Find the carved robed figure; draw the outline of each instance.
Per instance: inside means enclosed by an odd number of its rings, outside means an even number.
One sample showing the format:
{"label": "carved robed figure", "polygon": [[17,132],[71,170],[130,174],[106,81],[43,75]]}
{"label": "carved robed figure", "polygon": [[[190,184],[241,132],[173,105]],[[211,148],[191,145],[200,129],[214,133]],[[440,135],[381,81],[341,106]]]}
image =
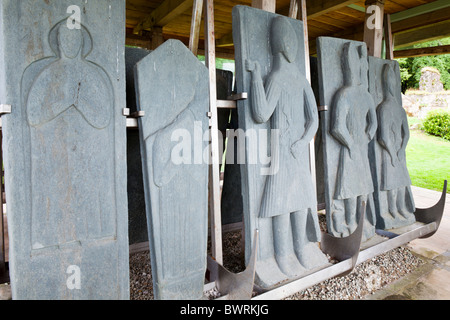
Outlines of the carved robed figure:
{"label": "carved robed figure", "polygon": [[[108,146],[107,150],[113,150],[112,142],[107,140],[111,132],[109,126],[111,121],[114,101],[111,82],[104,70],[99,66],[85,59],[92,49],[92,38],[84,26],[80,29],[68,29],[65,20],[53,27],[50,36],[57,57],[41,70],[30,86],[26,85],[22,87],[22,97],[25,104],[31,133],[32,175],[32,249],[38,250],[88,239],[113,238],[115,234],[115,220],[110,216],[114,211],[114,179],[112,162],[102,162],[103,155],[97,151]],[[46,194],[41,190],[53,190]],[[100,181],[97,176],[104,176]],[[35,68],[31,64],[30,71]]]}
{"label": "carved robed figure", "polygon": [[363,202],[367,202],[364,226],[363,241],[375,236],[375,204],[373,200],[374,189],[370,164],[369,146],[375,135],[377,128],[377,118],[374,100],[368,90],[368,73],[367,48],[364,43],[334,38],[320,37],[318,41],[318,66],[320,103],[330,109],[321,116],[321,126],[323,142],[324,176],[327,221],[328,233],[338,237],[344,237],[354,232],[358,224]]}
{"label": "carved robed figure", "polygon": [[411,181],[406,163],[406,149],[409,139],[409,126],[406,113],[401,103],[400,72],[398,62],[369,57],[370,74],[370,91],[377,104],[378,129],[376,142],[373,146],[377,161],[373,165],[376,175],[374,180],[376,188],[377,214],[377,227],[381,229],[391,229],[410,225],[415,222],[414,212],[415,208],[414,200],[411,189]]}
{"label": "carved robed figure", "polygon": [[[124,44],[125,6],[121,0],[101,0],[88,2],[81,0],[16,1],[5,0],[0,2],[0,102],[11,104],[14,111],[7,117],[2,117],[3,145],[10,248],[10,273],[13,299],[97,299],[129,299],[128,230],[126,175],[126,120],[121,113],[125,102]],[[79,8],[79,18],[74,26],[70,12],[72,8]]]}
{"label": "carved robed figure", "polygon": [[203,134],[208,132],[208,120],[207,113],[209,109],[208,74],[206,67],[178,40],[168,40],[139,62],[135,66],[136,90],[138,110],[145,111],[145,117],[139,120],[144,187],[155,299],[202,299],[206,268],[208,204],[208,162],[203,157],[203,151],[207,149],[208,144],[203,139]]}
{"label": "carved robed figure", "polygon": [[[235,25],[241,33],[236,33],[238,55],[243,71],[250,74],[244,78],[244,84],[238,80],[238,90],[249,90],[250,100],[247,106],[249,110],[245,114],[241,128],[266,128],[270,131],[271,143],[268,148],[271,159],[269,168],[261,179],[244,178],[245,192],[255,192],[258,188],[255,183],[261,182],[260,195],[253,201],[248,193],[244,195],[251,204],[246,209],[251,211],[250,220],[259,222],[261,241],[259,259],[256,270],[258,283],[269,288],[274,281],[292,279],[301,276],[309,270],[324,266],[328,261],[318,246],[320,234],[316,209],[317,203],[309,165],[309,144],[315,135],[318,125],[317,107],[313,93],[304,73],[304,62],[302,30],[302,23],[288,18],[244,7],[239,7],[234,11]],[[255,33],[248,30],[250,23],[263,25],[262,31]],[[259,54],[248,54],[264,42],[269,43],[270,48],[262,48]],[[242,38],[248,35],[247,42]]]}

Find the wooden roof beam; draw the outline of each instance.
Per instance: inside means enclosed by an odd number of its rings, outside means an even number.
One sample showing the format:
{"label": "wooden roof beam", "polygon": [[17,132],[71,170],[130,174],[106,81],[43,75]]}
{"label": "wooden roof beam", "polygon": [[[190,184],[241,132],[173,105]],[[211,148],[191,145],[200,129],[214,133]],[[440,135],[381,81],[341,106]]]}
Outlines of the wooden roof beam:
{"label": "wooden roof beam", "polygon": [[153,26],[157,26],[162,27],[166,25],[175,18],[189,9],[192,5],[192,0],[164,0],[156,9],[152,11],[150,15],[139,22],[133,30],[133,34],[139,34],[143,30],[150,30]]}
{"label": "wooden roof beam", "polygon": [[[306,1],[307,11],[307,18],[311,19],[342,8],[357,2],[358,1],[352,0],[316,0],[312,1]],[[225,35],[216,41],[216,47],[226,47],[233,46],[233,42],[232,33]],[[253,0],[253,2],[258,3],[264,3],[264,0]],[[281,12],[287,15],[289,8],[286,8],[285,12]]]}
{"label": "wooden roof beam", "polygon": [[307,15],[309,19],[311,19],[325,14],[330,12],[335,11],[358,2],[359,1],[345,0],[315,0],[313,1],[307,1]]}
{"label": "wooden roof beam", "polygon": [[[425,13],[419,14],[417,10],[410,9],[391,15],[391,23],[392,33],[395,34],[396,39],[394,43],[396,48],[403,48],[409,45],[429,40],[445,37],[448,29],[444,26],[439,33],[439,27],[435,27],[433,26],[449,20],[450,14],[450,2],[442,3],[444,2],[438,0],[434,2],[440,5],[438,6],[434,5],[435,10],[430,10],[434,8],[427,5],[420,6],[415,8],[423,7]],[[336,33],[330,36],[352,40],[363,41],[363,35],[364,25],[358,25],[358,26]],[[310,46],[311,52],[316,53],[315,43],[313,40]],[[392,17],[394,16],[395,22],[392,22]],[[419,30],[426,27],[426,30],[421,31]]]}
{"label": "wooden roof beam", "polygon": [[410,31],[414,29],[444,21],[450,19],[450,1],[448,8],[444,8],[419,15],[401,20],[396,20],[398,21],[392,23],[392,33],[398,33],[406,31]]}
{"label": "wooden roof beam", "polygon": [[402,58],[417,57],[435,55],[446,54],[450,54],[450,45],[445,45],[441,46],[429,47],[424,48],[410,49],[400,50],[394,51],[394,57],[397,58]]}
{"label": "wooden roof beam", "polygon": [[443,22],[406,32],[399,33],[395,35],[395,48],[404,48],[416,44],[423,42],[428,41],[439,39],[450,36],[450,20],[448,20]]}
{"label": "wooden roof beam", "polygon": [[432,2],[399,12],[391,15],[391,21],[392,23],[403,20],[407,19],[426,14],[432,12],[450,7],[450,2],[447,0],[437,0]]}

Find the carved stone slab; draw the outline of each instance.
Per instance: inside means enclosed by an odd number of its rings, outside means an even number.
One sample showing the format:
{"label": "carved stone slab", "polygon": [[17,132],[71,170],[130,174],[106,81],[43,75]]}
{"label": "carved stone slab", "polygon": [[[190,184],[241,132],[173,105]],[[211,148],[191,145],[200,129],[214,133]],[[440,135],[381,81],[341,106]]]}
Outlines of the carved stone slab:
{"label": "carved stone slab", "polygon": [[209,130],[207,113],[209,109],[209,80],[207,68],[178,40],[168,40],[136,65],[136,89],[138,110],[145,111],[146,117],[139,119],[142,161],[153,280],[155,299],[202,299],[206,263],[208,206],[208,162],[203,159],[203,151],[207,149],[208,143],[203,141],[203,134]]}
{"label": "carved stone slab", "polygon": [[365,43],[334,38],[322,37],[317,39],[318,57],[318,75],[320,106],[327,106],[328,110],[323,112],[321,116],[321,138],[323,142],[324,179],[327,222],[328,232],[335,236],[348,236],[357,228],[362,201],[367,201],[363,241],[372,237],[375,233],[375,211],[373,199],[373,184],[370,163],[375,161],[374,156],[369,154],[369,144],[375,135],[377,127],[377,119],[375,111],[375,103],[368,90],[368,73],[367,50]]}
{"label": "carved stone slab", "polygon": [[377,210],[377,229],[391,229],[409,225],[415,222],[414,214],[415,210],[414,200],[411,190],[411,182],[406,164],[406,156],[405,151],[409,138],[409,127],[406,113],[402,106],[400,71],[398,62],[373,57],[369,57],[369,89],[377,107],[378,125],[377,135],[372,147],[377,161],[372,162],[373,166],[375,187],[374,197]]}
{"label": "carved stone slab", "polygon": [[251,253],[253,233],[258,229],[260,237],[255,281],[261,287],[270,288],[292,279],[300,277],[310,270],[321,267],[328,262],[316,243],[321,239],[317,218],[317,202],[310,172],[308,146],[317,131],[318,119],[316,102],[311,88],[305,76],[303,22],[253,8],[237,5],[233,10],[233,36],[235,45],[237,92],[249,92],[249,99],[238,102],[239,126],[245,136],[245,146],[238,146],[238,152],[245,153],[245,164],[241,164],[243,205],[245,225],[245,249],[247,262]]}
{"label": "carved stone slab", "polygon": [[129,299],[129,284],[126,175],[126,129],[121,110],[125,103],[124,41],[125,13],[124,2],[119,0],[105,0],[93,1],[71,0],[27,1],[5,0],[0,3],[0,62],[0,100],[13,106],[13,113],[3,117],[5,176],[10,242],[10,268],[13,299]]}

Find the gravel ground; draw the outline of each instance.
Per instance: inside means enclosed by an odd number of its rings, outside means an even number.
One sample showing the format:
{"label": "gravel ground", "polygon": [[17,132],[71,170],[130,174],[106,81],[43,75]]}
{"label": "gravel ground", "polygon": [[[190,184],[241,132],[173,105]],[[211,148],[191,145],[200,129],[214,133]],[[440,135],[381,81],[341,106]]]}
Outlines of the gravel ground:
{"label": "gravel ground", "polygon": [[[362,299],[387,285],[413,271],[425,262],[414,254],[406,247],[400,247],[383,254],[382,254],[357,266],[355,270],[350,274],[344,277],[329,279],[289,297],[285,300],[351,300]],[[130,255],[130,294],[131,300],[153,300],[152,280],[149,253],[150,252],[146,251]],[[225,233],[223,237],[224,259],[224,266],[229,270],[235,273],[241,272],[244,268],[243,258],[240,241],[241,237],[241,231]],[[324,227],[323,220],[321,220],[321,228]]]}
{"label": "gravel ground", "polygon": [[316,285],[287,298],[285,300],[355,300],[362,299],[366,296],[373,293],[391,283],[410,273],[425,262],[413,254],[405,247],[400,247],[373,258],[357,266],[351,274],[343,277],[329,279]]}

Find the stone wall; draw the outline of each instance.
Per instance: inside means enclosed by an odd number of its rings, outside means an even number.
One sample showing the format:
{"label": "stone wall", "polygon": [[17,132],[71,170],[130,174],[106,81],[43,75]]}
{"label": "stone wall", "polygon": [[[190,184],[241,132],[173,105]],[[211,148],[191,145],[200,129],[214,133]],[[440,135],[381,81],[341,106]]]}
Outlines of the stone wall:
{"label": "stone wall", "polygon": [[440,80],[440,74],[437,69],[429,67],[424,67],[422,71],[419,90],[407,90],[403,96],[402,94],[403,105],[406,111],[409,116],[417,117],[421,119],[425,118],[428,112],[437,109],[450,109],[450,91],[444,89],[442,82]]}

